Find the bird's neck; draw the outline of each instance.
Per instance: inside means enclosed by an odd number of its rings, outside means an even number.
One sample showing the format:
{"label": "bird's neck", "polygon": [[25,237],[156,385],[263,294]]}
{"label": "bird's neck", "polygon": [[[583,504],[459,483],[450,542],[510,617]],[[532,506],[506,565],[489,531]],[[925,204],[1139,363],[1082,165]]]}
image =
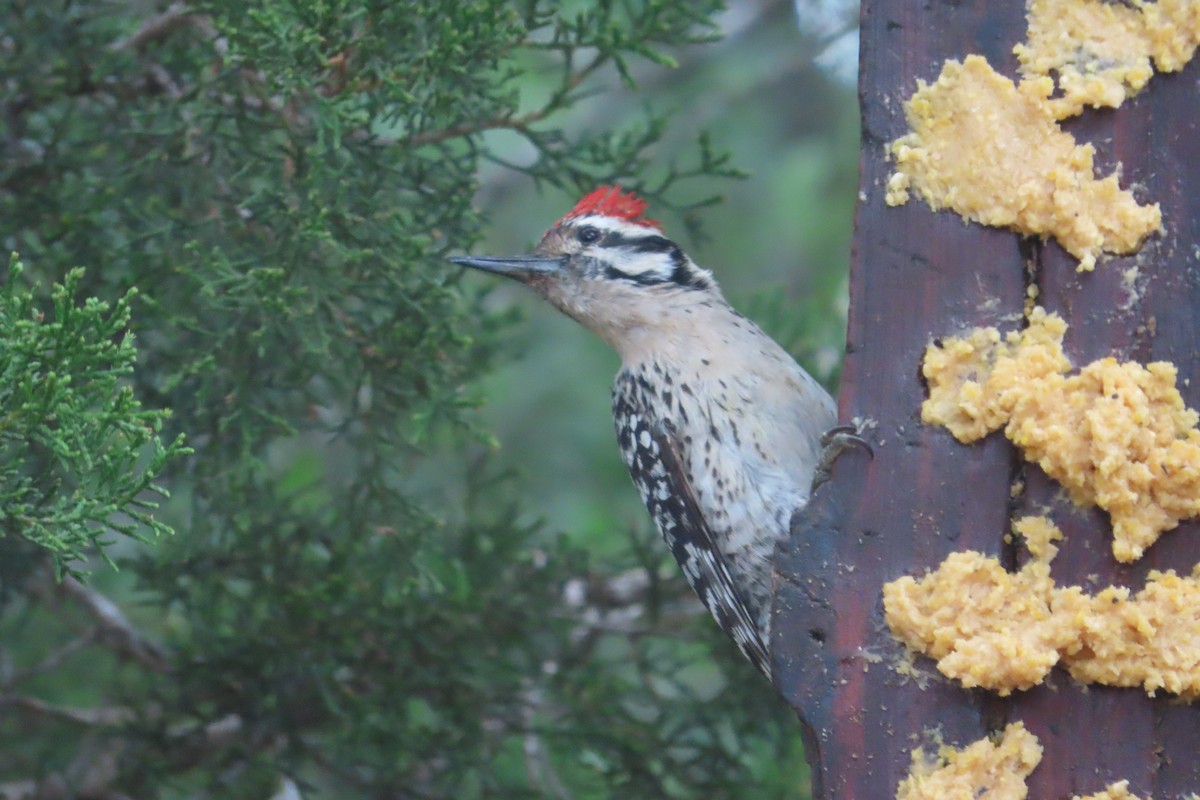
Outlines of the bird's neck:
{"label": "bird's neck", "polygon": [[739,315],[719,295],[684,291],[676,301],[647,311],[633,318],[631,323],[605,337],[620,355],[623,365],[632,366],[648,363],[658,363],[683,367],[709,360],[716,354],[736,350],[739,328],[734,324],[753,327],[751,323]]}

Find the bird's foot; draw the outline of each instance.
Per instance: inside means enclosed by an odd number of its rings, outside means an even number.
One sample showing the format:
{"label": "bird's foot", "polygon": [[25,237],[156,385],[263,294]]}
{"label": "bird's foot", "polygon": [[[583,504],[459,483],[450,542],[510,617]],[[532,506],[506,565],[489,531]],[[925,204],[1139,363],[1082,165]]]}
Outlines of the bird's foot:
{"label": "bird's foot", "polygon": [[873,448],[861,435],[874,424],[870,423],[858,423],[856,424],[842,424],[835,426],[824,433],[819,441],[822,448],[810,488],[810,494],[830,479],[833,465],[839,456],[848,450],[859,447],[864,449],[873,460],[874,454]]}

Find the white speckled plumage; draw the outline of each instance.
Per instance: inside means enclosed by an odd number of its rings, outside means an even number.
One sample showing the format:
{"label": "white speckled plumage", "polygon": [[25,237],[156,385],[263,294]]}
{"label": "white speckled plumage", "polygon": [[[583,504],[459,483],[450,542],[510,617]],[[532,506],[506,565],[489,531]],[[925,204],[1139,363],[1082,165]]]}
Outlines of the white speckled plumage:
{"label": "white speckled plumage", "polygon": [[613,412],[621,454],[653,520],[693,588],[727,634],[760,670],[770,676],[768,652],[772,560],[776,544],[787,535],[792,514],[805,505],[822,450],[821,436],[837,422],[833,399],[776,343],[726,303],[710,273],[699,268],[649,220],[640,217],[644,204],[635,197],[605,188],[586,197],[574,211],[549,230],[535,252],[536,265],[525,259],[461,259],[462,263],[516,277],[615,347],[623,363],[614,383]]}
{"label": "white speckled plumage", "polygon": [[[638,337],[641,347],[621,348],[623,364],[614,384],[614,414],[621,453],[648,507],[651,503],[650,491],[663,490],[664,484],[637,480],[640,474],[653,476],[661,467],[651,459],[647,470],[645,451],[631,433],[645,436],[658,422],[672,425],[684,472],[699,509],[756,626],[763,651],[769,638],[769,606],[772,557],[776,543],[787,534],[792,513],[807,502],[810,482],[821,454],[820,437],[836,423],[832,399],[782,348],[716,296],[709,295],[684,315],[686,330],[673,331],[678,306],[663,316],[659,337]],[[658,525],[689,580],[712,611],[713,604],[697,584],[701,576],[687,562],[693,555],[678,545],[675,532]]]}

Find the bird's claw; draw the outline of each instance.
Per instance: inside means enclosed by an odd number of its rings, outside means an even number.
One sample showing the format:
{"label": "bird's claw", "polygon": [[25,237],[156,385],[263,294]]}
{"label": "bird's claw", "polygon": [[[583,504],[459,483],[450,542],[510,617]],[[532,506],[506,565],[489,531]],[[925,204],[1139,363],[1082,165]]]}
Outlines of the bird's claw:
{"label": "bird's claw", "polygon": [[837,440],[841,439],[854,440],[855,444],[865,447],[873,454],[869,444],[860,437],[862,432],[858,426],[849,423],[836,425],[823,433],[819,440],[820,445],[823,449],[828,448]]}
{"label": "bird's claw", "polygon": [[864,448],[871,459],[875,458],[873,448],[861,435],[864,429],[854,424],[840,424],[831,428],[820,437],[819,442],[822,448],[810,488],[810,494],[830,479],[833,465],[839,456],[846,451],[856,447]]}

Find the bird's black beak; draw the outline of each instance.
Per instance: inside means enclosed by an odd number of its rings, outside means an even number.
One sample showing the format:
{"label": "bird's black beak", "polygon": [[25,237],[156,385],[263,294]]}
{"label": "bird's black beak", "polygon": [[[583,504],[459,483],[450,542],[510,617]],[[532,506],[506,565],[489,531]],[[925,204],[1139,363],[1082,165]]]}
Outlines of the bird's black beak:
{"label": "bird's black beak", "polygon": [[562,269],[565,259],[560,257],[526,256],[496,257],[483,257],[460,256],[449,258],[453,263],[512,278],[523,282],[536,275],[548,275],[558,272]]}

